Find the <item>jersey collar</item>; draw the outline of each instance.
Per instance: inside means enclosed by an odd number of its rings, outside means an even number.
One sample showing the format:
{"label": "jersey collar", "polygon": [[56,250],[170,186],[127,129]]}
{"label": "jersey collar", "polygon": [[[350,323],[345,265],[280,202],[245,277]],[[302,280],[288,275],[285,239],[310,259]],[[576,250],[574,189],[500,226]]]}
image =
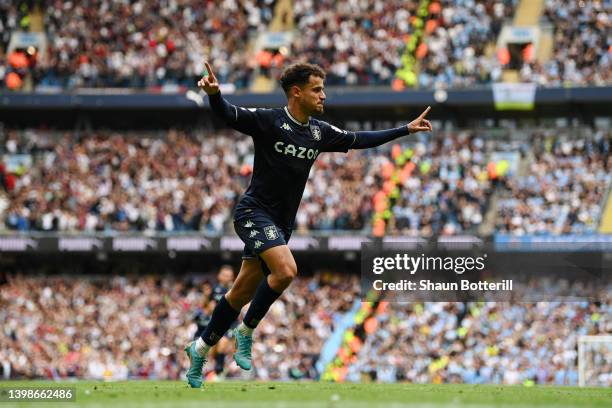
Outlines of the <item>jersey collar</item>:
{"label": "jersey collar", "polygon": [[286,107],[285,105],[284,110],[286,114],[289,118],[292,121],[296,124],[303,127],[307,127],[309,124],[310,118],[309,118],[307,123],[303,123],[294,118],[290,113],[287,106]]}

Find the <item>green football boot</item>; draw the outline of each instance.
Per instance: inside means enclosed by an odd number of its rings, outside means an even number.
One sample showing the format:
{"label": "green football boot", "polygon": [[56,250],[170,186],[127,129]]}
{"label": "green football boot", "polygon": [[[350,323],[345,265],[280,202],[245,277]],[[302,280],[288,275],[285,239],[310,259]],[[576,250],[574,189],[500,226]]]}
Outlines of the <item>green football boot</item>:
{"label": "green football boot", "polygon": [[252,336],[248,336],[242,335],[237,326],[234,330],[234,334],[236,346],[236,351],[233,357],[236,362],[238,366],[244,370],[250,370],[252,366],[252,358],[251,354],[252,344],[253,341]]}
{"label": "green football boot", "polygon": [[195,341],[190,342],[184,349],[184,350],[190,361],[190,367],[186,375],[189,385],[193,388],[200,388],[202,384],[202,371],[203,367],[206,363],[206,358],[200,356],[197,352],[195,348]]}

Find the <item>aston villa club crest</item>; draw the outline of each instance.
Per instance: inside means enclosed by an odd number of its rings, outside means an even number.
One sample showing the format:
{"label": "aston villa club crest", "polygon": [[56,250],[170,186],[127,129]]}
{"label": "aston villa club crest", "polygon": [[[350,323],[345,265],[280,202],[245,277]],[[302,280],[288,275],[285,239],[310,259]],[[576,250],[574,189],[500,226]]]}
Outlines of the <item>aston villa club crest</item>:
{"label": "aston villa club crest", "polygon": [[321,131],[319,127],[315,125],[311,125],[310,127],[311,133],[314,139],[314,140],[319,141],[321,140]]}
{"label": "aston villa club crest", "polygon": [[274,240],[278,238],[278,233],[276,227],[273,225],[268,226],[264,227],[264,231],[265,235],[268,240]]}

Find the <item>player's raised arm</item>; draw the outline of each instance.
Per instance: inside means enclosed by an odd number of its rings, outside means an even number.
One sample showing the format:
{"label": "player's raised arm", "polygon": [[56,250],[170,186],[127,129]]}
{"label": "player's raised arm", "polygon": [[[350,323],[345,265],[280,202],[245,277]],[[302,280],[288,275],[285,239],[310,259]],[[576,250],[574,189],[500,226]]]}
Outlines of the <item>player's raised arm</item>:
{"label": "player's raised arm", "polygon": [[350,149],[362,149],[380,146],[399,137],[422,131],[432,131],[432,124],[425,118],[431,108],[428,106],[422,114],[406,125],[396,128],[374,131],[362,131],[352,132],[340,129],[332,125],[322,122],[325,135],[325,145],[322,150],[330,152],[346,152]]}
{"label": "player's raised arm", "polygon": [[230,103],[221,96],[219,83],[209,63],[205,61],[206,73],[197,83],[198,87],[204,91],[209,96],[210,106],[213,113],[217,116],[223,119],[226,124],[232,128],[241,132],[254,136],[260,131],[260,120],[256,109],[248,109],[236,106]]}
{"label": "player's raised arm", "polygon": [[423,131],[432,131],[432,124],[425,118],[431,109],[429,105],[417,118],[406,125],[397,128],[375,131],[361,131],[355,132],[354,143],[349,147],[353,149],[361,149],[375,147],[379,146],[402,136]]}

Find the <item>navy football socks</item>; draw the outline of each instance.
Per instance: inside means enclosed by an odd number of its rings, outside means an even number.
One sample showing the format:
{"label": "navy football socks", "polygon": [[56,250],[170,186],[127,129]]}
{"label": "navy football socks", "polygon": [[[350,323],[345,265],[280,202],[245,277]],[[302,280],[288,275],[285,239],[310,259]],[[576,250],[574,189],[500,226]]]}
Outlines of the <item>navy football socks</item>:
{"label": "navy football socks", "polygon": [[266,278],[262,280],[257,289],[253,299],[243,321],[243,324],[248,327],[254,329],[263,318],[273,303],[281,294],[276,292],[270,287]]}
{"label": "navy football socks", "polygon": [[214,346],[230,327],[237,318],[239,314],[239,311],[235,311],[229,304],[224,296],[223,296],[220,301],[216,306],[213,312],[210,323],[208,324],[201,337],[206,344],[210,346]]}

